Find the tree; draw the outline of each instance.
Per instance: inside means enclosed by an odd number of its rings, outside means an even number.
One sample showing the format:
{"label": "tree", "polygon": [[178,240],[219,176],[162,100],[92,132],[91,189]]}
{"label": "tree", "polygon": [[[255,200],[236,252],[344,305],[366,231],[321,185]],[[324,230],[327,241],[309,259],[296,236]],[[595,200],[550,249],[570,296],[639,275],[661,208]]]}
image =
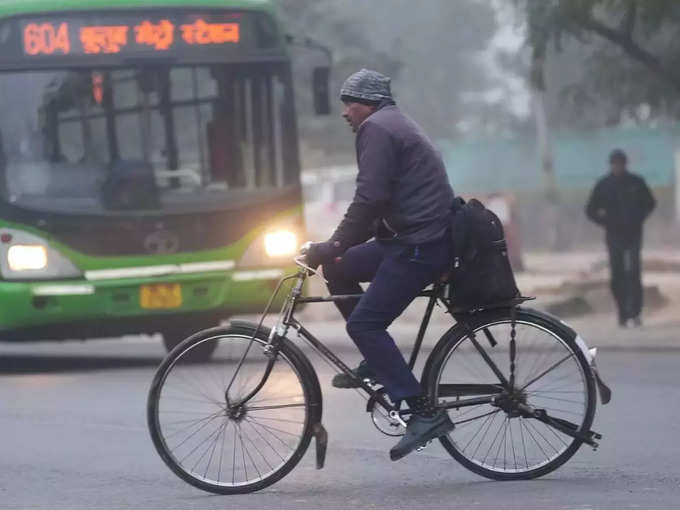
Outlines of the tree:
{"label": "tree", "polygon": [[[341,2],[330,0],[281,0],[278,4],[286,28],[289,32],[321,41],[333,50],[334,60],[331,92],[338,92],[344,79],[351,73],[363,67],[375,69],[391,76],[396,97],[406,112],[418,121],[432,138],[453,138],[460,135],[462,126],[474,126],[477,130],[498,123],[507,123],[507,110],[501,102],[491,111],[482,93],[497,85],[490,74],[483,55],[497,29],[495,12],[489,3],[476,0],[432,0],[415,5],[409,0],[373,0],[369,3]],[[308,154],[316,149],[325,163],[334,152],[349,162],[353,156],[353,138],[346,133],[346,126],[336,118],[322,119],[312,116],[308,77],[317,57],[300,51],[296,55],[295,66],[303,146]]]}
{"label": "tree", "polygon": [[550,19],[550,6],[548,2],[538,3],[530,2],[532,8],[528,9],[527,17],[529,28],[528,34],[532,51],[529,82],[532,92],[532,99],[536,125],[537,144],[541,163],[542,172],[544,176],[546,196],[549,202],[554,202],[557,195],[557,182],[554,170],[551,140],[548,118],[546,111],[546,88],[545,65],[548,43],[552,34],[548,28],[550,24],[545,21]]}
{"label": "tree", "polygon": [[636,123],[680,117],[680,76],[677,27],[680,20],[680,3],[674,0],[522,0],[528,27],[528,43],[534,53],[541,52],[546,56],[546,75],[553,98],[558,92],[562,107],[556,122],[579,127],[590,127],[619,124],[624,117]]}

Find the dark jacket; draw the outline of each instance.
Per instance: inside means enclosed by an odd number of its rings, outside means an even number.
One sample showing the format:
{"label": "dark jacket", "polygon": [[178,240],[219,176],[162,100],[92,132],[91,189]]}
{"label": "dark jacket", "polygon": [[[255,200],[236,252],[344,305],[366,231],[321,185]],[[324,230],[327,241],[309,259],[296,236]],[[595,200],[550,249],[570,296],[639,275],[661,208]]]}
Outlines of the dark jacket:
{"label": "dark jacket", "polygon": [[388,104],[378,110],[364,121],[357,132],[356,147],[359,171],[355,196],[344,218],[330,240],[339,241],[343,251],[375,236],[378,240],[414,245],[435,241],[443,237],[450,224],[450,213],[454,195],[441,157],[430,141],[416,123],[403,114],[394,104]]}
{"label": "dark jacket", "polygon": [[637,175],[626,172],[620,175],[609,174],[600,180],[596,185],[587,204],[586,213],[591,220],[605,228],[609,239],[613,241],[639,241],[642,236],[642,224],[655,208],[656,202],[644,179]]}

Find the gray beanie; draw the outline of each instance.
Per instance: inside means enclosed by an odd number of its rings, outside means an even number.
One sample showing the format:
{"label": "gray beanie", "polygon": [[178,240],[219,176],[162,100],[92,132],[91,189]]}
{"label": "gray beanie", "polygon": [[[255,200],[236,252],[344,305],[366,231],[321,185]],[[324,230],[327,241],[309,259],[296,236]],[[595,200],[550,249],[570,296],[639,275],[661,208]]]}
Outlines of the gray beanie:
{"label": "gray beanie", "polygon": [[379,103],[384,100],[388,100],[392,99],[392,94],[390,84],[392,79],[374,70],[363,69],[358,72],[353,74],[346,80],[341,89],[341,98],[346,97]]}

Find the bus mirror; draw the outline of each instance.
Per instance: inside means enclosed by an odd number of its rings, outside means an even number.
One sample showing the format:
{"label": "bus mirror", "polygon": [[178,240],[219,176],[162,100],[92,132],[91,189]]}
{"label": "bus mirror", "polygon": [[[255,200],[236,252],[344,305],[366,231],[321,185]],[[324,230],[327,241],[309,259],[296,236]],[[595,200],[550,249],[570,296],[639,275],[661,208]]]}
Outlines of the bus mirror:
{"label": "bus mirror", "polygon": [[331,114],[330,94],[330,67],[318,67],[313,69],[313,85],[314,105],[315,113],[318,115],[327,115]]}

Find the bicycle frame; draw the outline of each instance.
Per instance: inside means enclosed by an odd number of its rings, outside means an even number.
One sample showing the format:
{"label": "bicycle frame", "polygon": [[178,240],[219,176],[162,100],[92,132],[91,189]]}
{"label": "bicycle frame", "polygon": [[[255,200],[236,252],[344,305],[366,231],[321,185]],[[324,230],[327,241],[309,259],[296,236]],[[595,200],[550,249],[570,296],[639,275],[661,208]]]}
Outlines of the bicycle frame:
{"label": "bicycle frame", "polygon": [[[317,338],[298,321],[294,317],[296,309],[300,304],[335,302],[362,298],[362,294],[306,297],[302,297],[302,289],[311,269],[296,259],[296,262],[301,268],[296,275],[290,276],[283,280],[295,278],[298,280],[290,292],[280,312],[276,327],[271,330],[267,349],[270,359],[262,380],[251,393],[242,399],[237,405],[243,405],[255,396],[267,381],[275,362],[279,339],[286,337],[290,328],[296,330],[299,336],[315,349],[319,354],[330,362],[342,372],[353,377],[351,369],[322,342]],[[509,383],[482,347],[476,340],[473,333],[472,342],[490,367],[499,378],[500,385],[476,385],[472,388],[465,384],[466,393],[476,393],[487,396],[458,400],[439,406],[447,409],[474,406],[493,402],[494,398],[488,394],[500,394],[504,388],[508,388]],[[444,282],[435,282],[432,289],[422,291],[417,297],[425,297],[429,299],[425,314],[420,326],[408,364],[410,370],[414,369],[435,305],[439,301],[458,322],[460,316],[443,297]],[[373,388],[363,380],[359,379],[360,389],[387,411],[399,413],[399,408],[386,400],[381,392]],[[489,330],[484,331],[490,343],[494,345],[495,341],[490,335]],[[447,388],[451,392],[462,388]],[[406,410],[401,413],[407,416],[410,411]]]}
{"label": "bicycle frame", "polygon": [[[197,487],[219,493],[237,493],[257,490],[285,476],[302,457],[311,439],[315,438],[317,470],[324,466],[328,436],[322,422],[323,399],[316,374],[305,354],[289,343],[288,334],[292,329],[326,361],[351,378],[369,399],[366,409],[378,430],[390,436],[401,435],[396,426],[408,427],[413,421],[403,419],[413,412],[401,409],[401,402],[392,402],[385,389],[374,381],[361,379],[328,347],[294,318],[299,305],[362,299],[363,294],[306,297],[302,292],[305,281],[314,271],[296,258],[299,270],[279,281],[258,324],[244,323],[206,330],[189,338],[166,358],[154,377],[147,407],[147,418],[154,444],[165,462],[179,476]],[[408,363],[410,371],[415,367],[435,307],[439,302],[458,324],[437,344],[426,366],[423,384],[436,399],[433,403],[444,416],[443,410],[471,408],[449,417],[457,425],[485,419],[467,444],[485,430],[473,454],[458,449],[459,442],[445,434],[439,438],[449,453],[469,469],[491,479],[529,479],[552,471],[568,460],[584,442],[596,449],[602,435],[590,429],[594,416],[597,396],[594,383],[598,385],[603,403],[608,402],[612,392],[600,381],[594,363],[595,354],[572,329],[547,314],[518,306],[529,298],[519,296],[506,301],[472,309],[460,308],[453,304],[457,300],[445,292],[446,283],[442,278],[416,296],[429,299]],[[218,398],[198,391],[210,405],[207,417],[190,421],[184,432],[190,435],[175,447],[169,446],[160,417],[160,402],[168,375],[182,357],[193,348],[208,341],[223,341],[229,345],[245,339],[246,347],[226,388],[220,384]],[[473,348],[460,349],[464,354],[479,355],[499,381],[489,384],[486,373],[460,384],[441,382],[466,379],[441,377],[452,353],[468,339]],[[551,349],[545,358],[542,343],[528,345],[526,350],[535,352],[531,369],[516,380],[516,358],[525,359],[517,349],[517,325],[530,325],[550,335],[568,354],[555,356]],[[280,355],[297,377],[303,395],[278,396],[265,405],[252,400],[267,384]],[[257,423],[257,414],[248,417],[249,412],[304,407],[304,421],[279,419],[294,424],[297,431],[302,425],[297,447],[291,447],[272,431],[295,436],[299,434]],[[274,468],[246,433],[246,442],[250,441],[270,469],[264,477],[249,454],[258,476],[249,477],[240,423],[247,420],[256,433],[283,462]],[[221,479],[225,429],[235,421],[233,455],[235,459],[239,435],[245,480],[235,483],[235,460],[232,465],[232,485]],[[584,389],[570,392],[572,382],[565,386],[563,373],[541,388],[525,389],[573,357]],[[550,399],[545,388],[562,380],[553,391],[560,393],[585,393],[583,402],[559,398],[551,399],[583,405],[583,414],[539,404],[542,399]],[[229,392],[254,345],[257,352],[255,373],[239,383],[238,398],[232,401]],[[283,302],[274,328],[263,331],[262,326],[284,284],[295,280]],[[174,452],[216,419],[222,420],[203,432],[206,437],[179,461]],[[526,468],[517,463],[511,418],[518,418]],[[563,445],[556,448],[534,425],[524,426],[522,419],[534,419],[548,427]],[[285,459],[262,434],[261,429],[279,439],[293,452]],[[222,443],[216,483],[207,477],[218,441]],[[483,459],[475,460],[477,452],[492,426],[498,428]],[[214,444],[206,446],[191,470],[182,462],[212,439]],[[523,431],[525,427],[535,444],[530,469]],[[509,430],[515,465],[506,468],[506,434]],[[555,451],[549,456],[533,434],[532,429]],[[204,471],[195,469],[210,450],[210,456]],[[466,415],[481,405],[490,405],[492,411],[480,410],[474,416]],[[495,458],[486,461],[502,431]],[[224,360],[224,383],[233,362]],[[506,352],[510,362],[508,372],[501,372]],[[567,444],[555,431],[578,440]],[[580,418],[560,418],[563,412]],[[506,350],[506,328],[509,324],[510,332]],[[496,424],[497,413],[501,413],[501,425]],[[261,420],[278,420],[265,414]],[[254,374],[256,387],[249,391]],[[503,467],[500,463],[501,444],[503,448]],[[460,360],[465,368],[469,358]],[[485,310],[494,309],[498,311],[487,314]],[[181,413],[186,404],[179,403]],[[265,394],[260,402],[268,402]],[[546,463],[536,448],[546,457]]]}
{"label": "bicycle frame", "polygon": [[[246,350],[225,393],[227,408],[243,406],[254,397],[267,382],[277,357],[280,340],[286,337],[290,328],[295,329],[300,337],[313,347],[320,355],[344,373],[357,380],[359,386],[369,397],[369,402],[377,403],[395,420],[406,426],[402,417],[411,414],[408,409],[400,411],[400,402],[393,404],[386,399],[383,391],[375,389],[365,381],[357,378],[348,366],[298,321],[294,317],[297,305],[309,303],[334,302],[361,298],[363,294],[308,297],[302,297],[303,286],[309,274],[316,273],[299,259],[294,259],[300,269],[297,273],[281,279],[251,339],[251,345],[283,283],[292,279],[297,280],[281,309],[276,327],[271,330],[264,352],[269,358],[262,380],[247,396],[235,403],[230,403],[228,395],[231,386],[251,346]],[[458,309],[443,297],[444,282],[436,281],[431,290],[422,291],[417,297],[428,297],[429,301],[407,366],[412,370],[415,365],[435,305],[439,300],[456,321],[466,329],[471,342],[480,355],[499,380],[499,384],[442,384],[439,388],[439,397],[457,397],[453,401],[442,404],[435,403],[436,407],[443,409],[457,409],[491,403],[493,407],[505,408],[508,404],[507,394],[512,394],[514,390],[515,339],[514,318],[519,304],[532,298],[520,297],[497,306],[511,308],[512,326],[510,349],[511,372],[508,380],[503,374],[476,338],[476,332],[464,318],[475,311]],[[578,439],[596,448],[595,439],[601,439],[601,435],[593,431],[580,431],[575,424],[562,419],[550,417],[544,409],[535,409],[521,402],[514,402],[514,411],[523,416],[534,418],[568,435]],[[591,370],[603,397],[603,404],[608,402],[610,392],[591,364]],[[321,447],[318,452],[324,453],[326,430],[317,423]],[[496,346],[497,342],[489,330],[483,327],[482,332],[491,346]],[[570,356],[554,364],[549,370],[558,366]],[[317,465],[323,465],[322,455],[317,460]],[[476,394],[480,397],[467,397]]]}

